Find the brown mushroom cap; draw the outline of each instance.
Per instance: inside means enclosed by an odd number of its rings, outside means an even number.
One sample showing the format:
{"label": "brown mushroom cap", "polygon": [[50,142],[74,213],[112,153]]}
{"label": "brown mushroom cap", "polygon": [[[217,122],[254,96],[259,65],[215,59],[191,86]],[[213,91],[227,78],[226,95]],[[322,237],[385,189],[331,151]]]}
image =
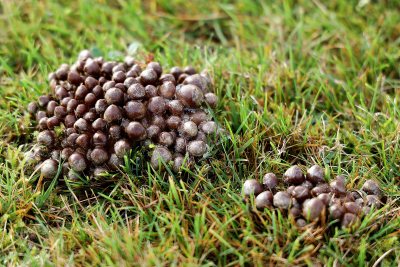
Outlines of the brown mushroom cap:
{"label": "brown mushroom cap", "polygon": [[303,215],[307,220],[311,221],[319,219],[319,218],[325,207],[325,206],[321,200],[317,198],[312,198],[312,199],[305,201],[303,205]]}
{"label": "brown mushroom cap", "polygon": [[324,182],[324,169],[318,165],[314,165],[308,169],[307,172],[306,176],[308,180],[315,184]]}
{"label": "brown mushroom cap", "polygon": [[170,151],[167,148],[163,147],[158,147],[153,151],[151,159],[151,165],[154,169],[158,169],[163,166],[162,163],[162,162],[167,163],[171,161],[172,159],[172,155]]}
{"label": "brown mushroom cap", "polygon": [[122,119],[122,115],[121,111],[119,107],[113,104],[109,106],[108,106],[106,110],[104,112],[103,119],[107,122],[109,123],[116,122]]}
{"label": "brown mushroom cap", "polygon": [[146,137],[146,130],[141,123],[137,122],[130,122],[126,128],[125,130],[129,138],[130,139],[135,141],[140,140],[141,140]]}
{"label": "brown mushroom cap", "polygon": [[191,156],[197,157],[201,157],[202,156],[206,153],[207,149],[207,146],[205,142],[203,141],[195,140],[188,143],[187,150]]}
{"label": "brown mushroom cap", "polygon": [[368,194],[380,196],[381,195],[381,191],[378,184],[373,180],[369,179],[371,180],[367,180],[362,187],[362,190]]}
{"label": "brown mushroom cap", "polygon": [[330,183],[330,187],[331,187],[333,193],[335,193],[335,195],[341,195],[345,193],[346,192],[346,188],[344,182],[338,178]]}
{"label": "brown mushroom cap", "polygon": [[293,189],[292,196],[299,201],[302,201],[310,197],[310,192],[308,188],[301,186],[297,186]]}
{"label": "brown mushroom cap", "polygon": [[208,105],[213,108],[215,108],[217,105],[218,101],[218,97],[213,93],[209,93],[205,94],[205,100]]}
{"label": "brown mushroom cap", "polygon": [[127,102],[124,108],[125,111],[127,116],[130,120],[136,120],[144,118],[146,114],[146,109],[145,105],[141,102],[135,101],[130,101],[128,102]]}
{"label": "brown mushroom cap", "polygon": [[192,138],[196,136],[198,132],[198,130],[197,126],[194,122],[190,121],[184,122],[180,130],[181,131],[183,136],[185,136],[189,138]]}
{"label": "brown mushroom cap", "polygon": [[314,196],[316,196],[323,193],[327,193],[331,192],[331,187],[327,184],[321,184],[316,186],[311,190],[311,194]]}
{"label": "brown mushroom cap", "polygon": [[263,180],[263,184],[266,188],[270,190],[274,189],[277,185],[278,184],[278,180],[275,174],[273,173],[268,173],[264,175]]}
{"label": "brown mushroom cap", "polygon": [[243,193],[245,196],[249,196],[254,194],[256,196],[262,192],[263,190],[262,186],[261,185],[257,180],[253,179],[248,179],[250,180],[246,180],[243,185]]}
{"label": "brown mushroom cap", "polygon": [[349,227],[353,225],[357,222],[357,216],[355,214],[351,213],[345,213],[342,219],[342,227],[345,228]]}
{"label": "brown mushroom cap", "polygon": [[199,88],[202,92],[206,92],[208,90],[208,86],[207,82],[204,77],[199,74],[192,74],[185,78],[184,82],[182,83],[185,85],[194,85]]}
{"label": "brown mushroom cap", "polygon": [[166,110],[166,103],[164,98],[158,96],[150,98],[148,105],[148,110],[153,113],[156,114],[163,114]]}
{"label": "brown mushroom cap", "polygon": [[131,147],[130,143],[127,140],[123,139],[122,140],[118,140],[114,145],[114,149],[115,153],[119,158],[123,158],[125,154],[126,154],[130,151]]}
{"label": "brown mushroom cap", "polygon": [[305,179],[301,169],[297,166],[292,166],[283,174],[284,182],[288,184],[292,184],[297,185],[302,183]]}
{"label": "brown mushroom cap", "polygon": [[52,178],[57,174],[58,168],[58,164],[56,160],[52,159],[46,159],[42,164],[40,169],[41,173],[41,175],[45,178]]}
{"label": "brown mushroom cap", "polygon": [[381,201],[377,195],[367,195],[366,198],[366,204],[368,207],[372,207],[373,206],[377,208],[380,208],[381,204]]}
{"label": "brown mushroom cap", "polygon": [[329,212],[330,216],[334,219],[341,219],[345,212],[345,209],[339,204],[334,204],[329,207]]}
{"label": "brown mushroom cap", "polygon": [[257,209],[263,209],[268,207],[272,207],[273,199],[273,194],[269,191],[265,191],[261,193],[257,195],[257,196],[255,199],[255,204]]}
{"label": "brown mushroom cap", "polygon": [[39,133],[37,137],[37,141],[38,143],[47,147],[50,147],[54,145],[55,137],[55,136],[54,132],[47,130],[44,131]]}
{"label": "brown mushroom cap", "polygon": [[70,167],[75,171],[79,172],[84,171],[87,167],[86,161],[83,155],[79,153],[74,153],[69,157],[68,162]]}
{"label": "brown mushroom cap", "polygon": [[275,194],[273,198],[273,205],[278,208],[281,209],[289,209],[289,208],[291,204],[291,200],[290,195],[286,192],[280,191]]}
{"label": "brown mushroom cap", "polygon": [[107,152],[102,148],[96,148],[94,149],[93,149],[90,155],[92,162],[96,165],[101,165],[107,162],[109,158],[109,156]]}
{"label": "brown mushroom cap", "polygon": [[177,98],[182,102],[184,106],[191,108],[195,108],[200,106],[202,103],[204,98],[203,94],[200,89],[197,86],[190,84],[180,87],[176,92]]}

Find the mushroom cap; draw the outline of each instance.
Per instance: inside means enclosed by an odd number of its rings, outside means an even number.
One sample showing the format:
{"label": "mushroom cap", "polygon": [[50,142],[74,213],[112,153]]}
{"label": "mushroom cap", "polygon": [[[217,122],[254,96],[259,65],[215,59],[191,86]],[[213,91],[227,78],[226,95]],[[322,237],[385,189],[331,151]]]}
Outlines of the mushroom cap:
{"label": "mushroom cap", "polygon": [[159,96],[151,97],[148,103],[148,110],[151,112],[155,114],[163,114],[166,110],[166,102],[164,98]]}
{"label": "mushroom cap", "polygon": [[278,182],[278,180],[275,174],[273,173],[268,173],[264,175],[263,180],[263,184],[266,188],[270,189],[270,190],[275,188],[277,186]]}
{"label": "mushroom cap", "polygon": [[311,194],[314,196],[318,196],[318,195],[323,193],[327,193],[331,192],[331,188],[328,184],[324,183],[325,184],[321,184],[316,186],[312,189],[311,190]]}
{"label": "mushroom cap", "polygon": [[260,183],[255,179],[249,179],[245,181],[243,185],[243,193],[245,196],[249,196],[254,194],[256,196],[262,192],[263,190],[263,189]]}
{"label": "mushroom cap", "polygon": [[179,172],[181,169],[184,163],[184,157],[180,156],[176,157],[175,158],[173,164],[173,168],[174,172]]}
{"label": "mushroom cap", "polygon": [[213,93],[208,93],[206,94],[205,95],[205,101],[210,107],[215,108],[217,105],[218,101],[218,97]]}
{"label": "mushroom cap", "polygon": [[191,138],[195,137],[197,135],[198,131],[197,125],[193,122],[192,121],[188,121],[184,123],[183,124],[180,130],[184,136]]}
{"label": "mushroom cap", "polygon": [[55,136],[54,132],[53,132],[49,130],[45,130],[45,131],[40,132],[37,137],[37,141],[38,143],[47,147],[49,147],[53,146],[55,140]]}
{"label": "mushroom cap", "polygon": [[199,107],[202,103],[204,99],[203,93],[202,92],[196,85],[188,84],[181,87],[176,90],[176,95],[178,99],[182,102],[184,106],[191,108],[195,108]]}
{"label": "mushroom cap", "polygon": [[340,220],[343,216],[345,212],[345,211],[344,207],[339,204],[334,204],[329,207],[329,212],[330,216],[334,219],[338,219]]}
{"label": "mushroom cap", "polygon": [[349,227],[353,225],[357,222],[357,216],[355,214],[351,213],[345,213],[342,219],[342,223],[341,224],[343,228],[345,228]]}
{"label": "mushroom cap", "polygon": [[198,157],[200,157],[204,155],[207,151],[207,146],[205,142],[204,141],[197,140],[189,142],[187,149],[187,150],[191,156]]}
{"label": "mushroom cap", "polygon": [[151,159],[151,165],[154,169],[158,169],[161,167],[162,169],[162,165],[161,163],[162,161],[167,164],[172,160],[172,155],[170,151],[167,148],[163,147],[158,147],[153,151]]}
{"label": "mushroom cap", "polygon": [[192,74],[185,78],[184,82],[182,83],[185,85],[194,85],[199,88],[202,92],[206,92],[208,90],[208,86],[207,82],[205,78],[199,74]]}
{"label": "mushroom cap", "polygon": [[125,131],[130,139],[135,141],[142,140],[146,137],[147,133],[146,134],[146,130],[141,123],[134,121],[135,122],[130,122],[126,128]]}
{"label": "mushroom cap", "polygon": [[362,209],[357,203],[353,202],[345,202],[343,205],[344,209],[345,207],[346,212],[356,214],[356,215],[361,213]]}
{"label": "mushroom cap", "polygon": [[314,165],[308,169],[306,174],[307,180],[308,180],[315,184],[324,182],[324,169],[318,165]]}
{"label": "mushroom cap", "polygon": [[367,194],[380,196],[381,195],[381,191],[379,186],[377,182],[371,179],[370,179],[366,181],[362,187],[362,190],[367,193]]}
{"label": "mushroom cap", "polygon": [[257,196],[255,199],[255,204],[257,209],[263,209],[268,207],[272,207],[273,203],[273,194],[269,191],[265,191],[261,193],[257,195]]}
{"label": "mushroom cap", "polygon": [[93,149],[90,155],[92,162],[96,165],[101,165],[107,162],[109,158],[109,156],[107,152],[102,148],[96,148],[94,149]]}
{"label": "mushroom cap", "polygon": [[87,168],[87,164],[85,159],[83,155],[80,153],[75,152],[69,157],[68,161],[69,165],[74,171],[79,172],[83,171]]}
{"label": "mushroom cap", "polygon": [[369,207],[375,206],[376,208],[380,208],[381,204],[382,204],[381,201],[377,195],[367,195],[365,201],[366,199],[366,205]]}
{"label": "mushroom cap", "polygon": [[44,178],[52,178],[57,174],[58,168],[58,164],[56,160],[52,159],[46,159],[42,164],[40,170]]}
{"label": "mushroom cap", "polygon": [[297,186],[293,189],[292,196],[299,201],[302,201],[310,197],[310,193],[309,189],[305,187],[300,185],[301,186]]}
{"label": "mushroom cap", "polygon": [[302,171],[298,166],[295,165],[291,167],[284,173],[283,177],[285,183],[290,184],[297,185],[302,183],[305,179]]}
{"label": "mushroom cap", "polygon": [[325,207],[325,206],[321,200],[317,198],[313,198],[304,202],[303,207],[303,215],[307,220],[311,221],[318,220]]}
{"label": "mushroom cap", "polygon": [[107,122],[109,123],[116,122],[122,119],[122,114],[120,108],[114,104],[113,104],[109,106],[108,106],[104,112],[103,119]]}
{"label": "mushroom cap", "polygon": [[289,208],[291,204],[291,200],[290,196],[287,192],[281,191],[275,194],[273,198],[273,205],[278,208],[281,209],[289,209]]}
{"label": "mushroom cap", "polygon": [[345,185],[343,181],[339,179],[335,179],[337,180],[333,180],[330,184],[330,188],[331,186],[332,192],[336,195],[341,195],[345,193],[346,193],[346,189]]}
{"label": "mushroom cap", "polygon": [[120,158],[123,158],[125,154],[126,154],[130,151],[131,147],[130,143],[127,140],[123,139],[121,140],[117,140],[119,141],[115,142],[114,147],[115,154]]}

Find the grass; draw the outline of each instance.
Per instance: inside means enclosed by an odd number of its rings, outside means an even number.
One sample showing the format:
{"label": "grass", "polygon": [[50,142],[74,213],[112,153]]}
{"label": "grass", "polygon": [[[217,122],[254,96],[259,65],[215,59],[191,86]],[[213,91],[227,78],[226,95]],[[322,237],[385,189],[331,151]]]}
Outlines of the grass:
{"label": "grass", "polygon": [[[398,14],[399,1],[210,1],[105,1],[6,1],[0,1],[0,126],[1,141],[0,172],[0,263],[4,265],[53,266],[89,266],[98,265],[121,266],[167,266],[308,265],[319,264],[347,266],[396,266],[400,260],[399,238],[400,122],[400,71],[399,67],[400,21]],[[189,179],[150,171],[121,173],[120,178],[114,186],[82,193],[70,186],[62,190],[50,182],[34,183],[38,176],[27,171],[22,155],[24,141],[29,140],[28,118],[24,110],[29,101],[48,91],[46,75],[64,62],[71,63],[81,49],[88,48],[109,60],[134,51],[138,47],[135,56],[142,61],[153,56],[165,66],[192,64],[200,69],[209,68],[215,80],[215,91],[221,99],[215,117],[229,133],[211,159],[192,171]],[[304,168],[315,163],[323,165],[329,178],[342,173],[348,178],[348,186],[359,188],[366,179],[373,178],[381,184],[390,204],[366,217],[357,229],[349,230],[321,227],[300,231],[279,212],[253,212],[240,199],[241,182],[249,178],[260,179],[265,172],[272,171],[281,175],[290,164],[298,164]],[[134,164],[128,157],[127,163]]]}

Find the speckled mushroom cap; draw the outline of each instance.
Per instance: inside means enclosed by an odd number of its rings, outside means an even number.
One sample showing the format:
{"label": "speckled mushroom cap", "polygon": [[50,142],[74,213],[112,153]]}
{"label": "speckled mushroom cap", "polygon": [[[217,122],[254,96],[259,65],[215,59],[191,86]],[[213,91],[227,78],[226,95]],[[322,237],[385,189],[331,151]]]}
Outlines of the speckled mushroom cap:
{"label": "speckled mushroom cap", "polygon": [[164,73],[164,68],[157,62],[142,64],[129,57],[124,62],[106,61],[100,57],[94,58],[87,49],[80,53],[76,62],[70,66],[64,63],[53,73],[49,75],[51,94],[40,96],[38,100],[30,103],[27,110],[31,114],[38,133],[33,158],[39,161],[40,170],[44,178],[54,177],[61,159],[63,163],[63,173],[72,175],[81,174],[101,178],[101,172],[117,170],[123,162],[123,158],[133,147],[148,147],[149,161],[154,169],[158,169],[166,164],[171,166],[172,170],[179,171],[182,164],[199,160],[208,152],[207,141],[218,134],[218,126],[208,114],[208,109],[216,107],[218,103],[216,95],[211,92],[212,84],[209,75],[204,73],[197,74],[196,70],[190,66],[184,68],[174,67],[168,73]]}

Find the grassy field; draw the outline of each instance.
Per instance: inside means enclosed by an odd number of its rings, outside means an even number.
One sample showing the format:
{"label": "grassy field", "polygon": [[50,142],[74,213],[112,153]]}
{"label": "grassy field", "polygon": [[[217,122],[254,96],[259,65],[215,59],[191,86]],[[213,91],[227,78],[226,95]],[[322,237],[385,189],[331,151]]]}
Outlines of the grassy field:
{"label": "grassy field", "polygon": [[[400,259],[400,187],[400,1],[394,1],[219,1],[135,1],[61,1],[17,1],[1,0],[0,8],[0,178],[0,265],[51,266],[154,266],[314,265],[343,266],[397,266]],[[45,77],[62,63],[72,63],[80,50],[86,48],[108,59],[131,53],[142,61],[152,56],[166,67],[191,64],[199,69],[208,68],[215,79],[215,91],[220,99],[215,117],[229,132],[214,159],[201,165],[186,179],[150,171],[138,176],[132,173],[121,173],[119,182],[112,186],[85,193],[60,189],[46,190],[48,184],[36,186],[22,159],[23,142],[31,138],[26,135],[28,122],[24,109],[29,101],[50,90]],[[246,178],[260,178],[269,171],[281,174],[292,164],[298,164],[304,168],[316,163],[325,167],[328,177],[343,173],[348,179],[348,188],[359,188],[366,179],[377,179],[388,197],[389,204],[363,220],[359,228],[352,230],[322,227],[301,231],[278,212],[254,212],[242,202],[241,185]]]}

